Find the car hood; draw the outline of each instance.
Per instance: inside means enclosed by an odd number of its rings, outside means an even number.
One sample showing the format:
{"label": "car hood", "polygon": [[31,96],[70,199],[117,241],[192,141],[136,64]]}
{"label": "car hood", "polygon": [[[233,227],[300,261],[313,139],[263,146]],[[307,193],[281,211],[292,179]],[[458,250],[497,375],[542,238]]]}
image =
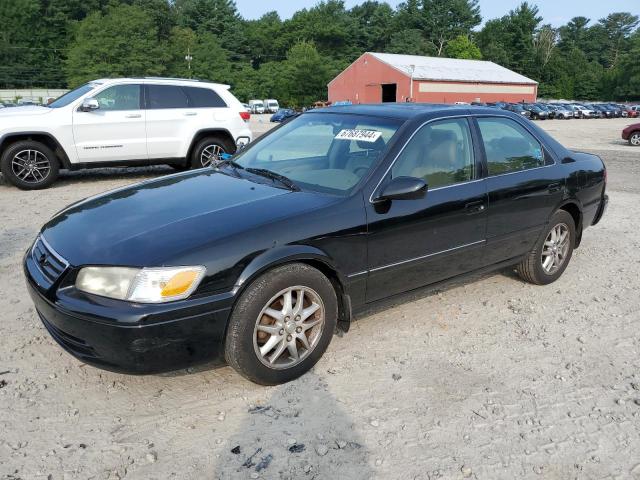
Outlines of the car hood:
{"label": "car hood", "polygon": [[88,265],[157,266],[174,264],[180,257],[201,247],[208,247],[223,239],[247,232],[259,226],[328,202],[328,196],[288,190],[227,175],[213,169],[203,169],[196,171],[173,175],[108,192],[72,205],[55,216],[43,227],[42,234],[51,247],[73,266]]}
{"label": "car hood", "polygon": [[20,106],[14,107],[0,109],[0,118],[20,116],[40,115],[49,113],[53,110],[51,108],[40,106]]}

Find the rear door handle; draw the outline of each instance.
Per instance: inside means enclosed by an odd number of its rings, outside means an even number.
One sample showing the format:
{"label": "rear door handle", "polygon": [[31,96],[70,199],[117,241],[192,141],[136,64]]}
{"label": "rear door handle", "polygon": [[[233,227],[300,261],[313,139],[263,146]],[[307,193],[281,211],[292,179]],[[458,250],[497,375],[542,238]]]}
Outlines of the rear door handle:
{"label": "rear door handle", "polygon": [[186,112],[185,111],[184,116],[196,116],[197,114],[197,112]]}
{"label": "rear door handle", "polygon": [[561,190],[562,184],[559,182],[554,182],[556,183],[549,184],[548,187],[548,191],[549,193],[553,193],[557,192]]}
{"label": "rear door handle", "polygon": [[478,202],[473,202],[465,204],[465,209],[468,215],[479,213],[483,212],[486,208],[485,203],[484,201],[476,201]]}
{"label": "rear door handle", "polygon": [[141,114],[128,114],[124,116],[126,117],[124,118],[141,118]]}

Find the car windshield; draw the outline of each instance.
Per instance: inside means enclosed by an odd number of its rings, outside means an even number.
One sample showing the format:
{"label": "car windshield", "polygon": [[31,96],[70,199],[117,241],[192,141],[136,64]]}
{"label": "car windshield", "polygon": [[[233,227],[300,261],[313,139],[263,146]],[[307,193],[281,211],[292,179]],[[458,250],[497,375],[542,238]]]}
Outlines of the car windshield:
{"label": "car windshield", "polygon": [[46,105],[50,108],[59,108],[64,107],[81,97],[92,90],[99,85],[95,83],[88,83],[68,92],[55,100],[48,105]]}
{"label": "car windshield", "polygon": [[348,195],[360,181],[377,163],[386,147],[403,122],[399,120],[352,114],[306,113],[285,124],[251,146],[234,158],[236,163],[246,169],[263,169],[287,177],[299,187],[305,190],[341,195]]}

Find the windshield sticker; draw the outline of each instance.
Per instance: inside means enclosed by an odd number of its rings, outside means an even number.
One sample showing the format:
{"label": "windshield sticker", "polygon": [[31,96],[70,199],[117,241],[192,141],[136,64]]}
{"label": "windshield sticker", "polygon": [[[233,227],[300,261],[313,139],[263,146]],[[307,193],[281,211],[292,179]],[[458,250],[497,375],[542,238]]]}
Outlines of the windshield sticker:
{"label": "windshield sticker", "polygon": [[370,130],[346,129],[342,129],[336,136],[335,139],[340,140],[351,140],[369,142],[373,143],[377,141],[381,136],[383,132]]}

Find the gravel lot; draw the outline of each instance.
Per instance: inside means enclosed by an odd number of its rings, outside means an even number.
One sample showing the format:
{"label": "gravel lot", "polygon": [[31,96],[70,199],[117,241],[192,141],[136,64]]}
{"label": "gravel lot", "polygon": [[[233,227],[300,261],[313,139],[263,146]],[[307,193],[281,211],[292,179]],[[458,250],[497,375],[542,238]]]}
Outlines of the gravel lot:
{"label": "gravel lot", "polygon": [[[246,382],[229,368],[208,367],[159,376],[134,377],[109,373],[81,364],[56,346],[37,319],[23,283],[20,260],[42,223],[66,204],[95,193],[172,171],[168,168],[118,169],[68,173],[51,189],[40,192],[21,192],[0,180],[0,292],[0,479],[225,479],[229,478],[308,479],[464,479],[640,479],[640,250],[638,205],[640,201],[640,150],[624,145],[618,134],[628,120],[547,121],[539,123],[568,146],[601,154],[609,168],[610,207],[601,224],[588,230],[567,271],[557,283],[543,288],[523,283],[509,270],[459,283],[438,291],[424,290],[389,301],[362,316],[345,337],[335,337],[327,353],[311,373],[288,385],[266,388]],[[267,131],[269,124],[254,117],[255,132]]]}

